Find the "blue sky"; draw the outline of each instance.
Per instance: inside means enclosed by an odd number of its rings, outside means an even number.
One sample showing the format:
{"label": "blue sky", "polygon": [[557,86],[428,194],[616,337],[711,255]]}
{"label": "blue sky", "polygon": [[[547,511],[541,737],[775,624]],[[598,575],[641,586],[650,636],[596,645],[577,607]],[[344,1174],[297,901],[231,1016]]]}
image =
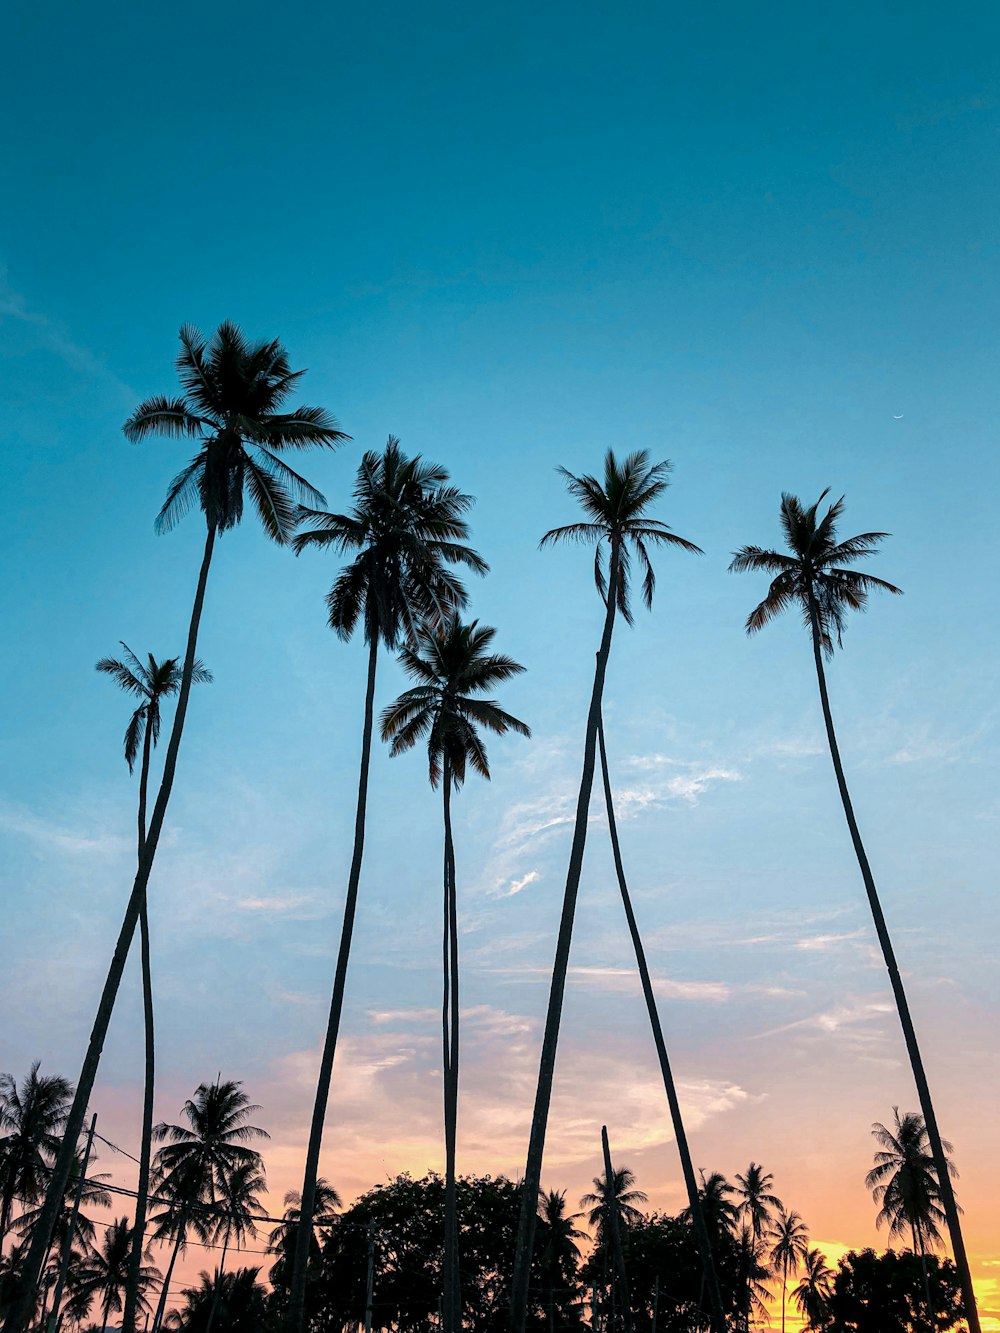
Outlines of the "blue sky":
{"label": "blue sky", "polygon": [[[172,389],[177,326],[236,319],[253,335],[281,337],[305,376],[302,397],[333,409],[355,442],[302,468],[340,507],[361,453],[394,432],[476,495],[475,542],[494,568],[473,606],[528,672],[504,693],[535,739],[495,744],[493,785],[470,783],[460,800],[459,854],[469,1031],[464,1106],[467,1163],[516,1170],[526,1127],[599,612],[585,554],[535,550],[542,531],[573,516],[554,469],[595,470],[608,444],[675,460],[662,516],[706,555],[663,555],[655,610],[617,638],[605,706],[626,850],[704,1165],[733,1171],[763,1157],[820,1238],[870,1240],[873,1212],[859,1180],[869,1157],[868,1124],[913,1099],[824,749],[807,641],[794,621],[747,642],[740,625],[764,587],[724,572],[735,545],[776,540],[779,493],[847,492],[846,531],[891,531],[878,571],[906,589],[852,626],[830,678],[849,773],[910,984],[947,1130],[958,1145],[972,1249],[996,1257],[996,1032],[997,636],[993,617],[1000,104],[994,61],[1000,23],[992,6],[885,5],[840,13],[792,4],[285,7],[245,4],[12,11],[12,60],[2,87],[7,199],[0,224],[5,636],[0,839],[9,964],[0,979],[2,1069],[44,1063],[74,1072],[130,873],[133,791],[119,753],[128,707],[91,665],[123,638],[139,651],[180,651],[201,539],[196,518],[158,539],[151,524],[184,447],[125,444],[119,426],[142,396]],[[217,680],[195,697],[154,896],[165,1115],[218,1067],[245,1080],[271,1116],[275,1189],[295,1183],[347,866],[364,658],[325,630],[322,598],[335,566],[275,549],[249,524],[220,543],[200,649]],[[383,1170],[365,1146],[376,1123],[386,1171],[438,1162],[436,1060],[438,810],[418,758],[375,761],[370,842],[327,1173],[350,1192]],[[679,1203],[678,1181],[604,842],[595,807],[550,1145],[559,1184],[587,1181],[602,1116],[663,1204]],[[139,1066],[134,987],[108,1044],[101,1109],[131,1143]],[[401,686],[387,663],[379,702]]]}

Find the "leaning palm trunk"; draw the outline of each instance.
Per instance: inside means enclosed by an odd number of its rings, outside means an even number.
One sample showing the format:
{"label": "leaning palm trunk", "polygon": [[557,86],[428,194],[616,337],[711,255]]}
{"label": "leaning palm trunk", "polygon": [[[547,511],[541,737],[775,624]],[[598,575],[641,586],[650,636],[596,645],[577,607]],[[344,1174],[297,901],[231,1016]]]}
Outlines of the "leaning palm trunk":
{"label": "leaning palm trunk", "polygon": [[[122,1325],[122,1333],[134,1333],[137,1313],[151,1161],[155,1070],[154,1025],[148,911],[148,894],[143,891],[139,916],[144,1025],[145,1058],[143,1110],[136,1206],[129,1259]],[[145,732],[139,790],[138,825],[138,856],[140,864],[146,837],[146,813],[148,781],[153,728],[148,723]]]}
{"label": "leaning palm trunk", "polygon": [[972,1281],[947,1160],[942,1143],[914,1027],[897,962],[869,863],[861,838],[844,774],[834,728],[823,666],[818,611],[814,595],[810,591],[810,615],[815,662],[822,708],[831,755],[845,816],[869,901],[876,931],[893,992],[938,1178],[939,1187],[963,1294],[964,1313],[971,1333],[980,1333],[980,1324]]}
{"label": "leaning palm trunk", "polygon": [[5,1333],[26,1333],[45,1255],[68,1180],[87,1107],[95,1081],[110,1020],[147,887],[174,780],[178,753],[189,699],[201,617],[216,534],[215,526],[209,526],[190,622],[187,646],[175,715],[166,752],[162,778],[139,865],[104,987],[69,1115],[44,1202],[23,1269],[18,1293],[4,1324]]}
{"label": "leaning palm trunk", "polygon": [[576,810],[574,832],[553,969],[524,1179],[512,1286],[509,1325],[510,1333],[525,1333],[531,1267],[543,1153],[575,913],[584,854],[590,801],[593,785],[602,698],[614,626],[620,552],[617,542],[611,544],[605,622],[596,667],[586,727],[583,766]]}
{"label": "leaning palm trunk", "polygon": [[632,906],[624,870],[614,811],[602,717],[599,711],[598,736],[605,799],[615,867],[661,1071],[686,1188],[704,1274],[707,1280],[713,1333],[725,1333],[725,1314],[708,1231],[704,1219],[694,1170],[676,1089],[673,1078],[643,945]]}
{"label": "leaning palm trunk", "polygon": [[349,877],[342,930],[327,1028],[322,1055],[310,1132],[300,1207],[300,1219],[295,1239],[287,1325],[292,1333],[305,1333],[305,1300],[317,1181],[323,1130],[341,1018],[364,848],[367,795],[370,764],[378,641],[378,635],[373,633],[370,644],[353,855]]}
{"label": "leaning palm trunk", "polygon": [[610,1238],[614,1257],[615,1271],[612,1288],[612,1299],[614,1303],[614,1284],[617,1284],[622,1313],[621,1322],[624,1333],[632,1333],[631,1303],[624,1259],[621,1232],[621,1221],[614,1198],[609,1195],[615,1178],[612,1166],[607,1128],[602,1125],[602,1146],[605,1169],[605,1179],[609,1193],[606,1209],[606,1224],[611,1236],[605,1235],[605,1246]]}
{"label": "leaning palm trunk", "polygon": [[443,1333],[461,1333],[461,1300],[458,1243],[456,1159],[459,1043],[459,994],[456,875],[451,816],[451,766],[446,756],[443,775],[444,849],[444,928],[443,951],[444,979],[442,1020],[445,1144],[446,1152],[443,1281]]}

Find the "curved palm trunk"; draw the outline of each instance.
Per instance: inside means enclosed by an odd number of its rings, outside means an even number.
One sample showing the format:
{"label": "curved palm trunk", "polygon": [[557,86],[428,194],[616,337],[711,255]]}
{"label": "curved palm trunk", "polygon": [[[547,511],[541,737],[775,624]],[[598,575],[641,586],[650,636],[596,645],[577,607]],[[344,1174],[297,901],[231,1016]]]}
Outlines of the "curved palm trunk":
{"label": "curved palm trunk", "polygon": [[451,767],[446,757],[443,776],[444,850],[444,921],[443,954],[444,976],[442,1026],[444,1057],[444,1110],[446,1155],[443,1284],[443,1333],[459,1333],[461,1326],[461,1299],[458,1242],[456,1159],[459,1046],[459,990],[456,877],[451,817]]}
{"label": "curved palm trunk", "polygon": [[597,736],[602,698],[615,618],[615,592],[618,580],[619,548],[615,542],[611,549],[605,622],[597,660],[585,735],[583,766],[577,804],[573,839],[553,968],[522,1194],[509,1317],[509,1333],[524,1333],[526,1320],[536,1218],[543,1154],[574,920],[586,840],[588,816],[596,762]]}
{"label": "curved palm trunk", "polygon": [[206,1326],[205,1333],[211,1333],[220,1300],[225,1260],[231,1233],[231,1226],[227,1226],[216,1279],[209,1315]]}
{"label": "curved palm trunk", "polygon": [[[143,891],[139,914],[145,1050],[144,1095],[136,1205],[129,1258],[122,1328],[122,1333],[134,1333],[137,1312],[150,1172],[155,1072],[154,1026],[147,894]],[[151,718],[147,718],[139,790],[138,819],[138,857],[141,862],[146,833],[147,792],[152,740]]]}
{"label": "curved palm trunk", "polygon": [[608,1136],[606,1126],[602,1126],[602,1145],[605,1169],[605,1179],[608,1196],[606,1200],[607,1219],[614,1257],[615,1271],[622,1314],[622,1326],[626,1333],[632,1333],[631,1305],[621,1235],[621,1221],[615,1201],[612,1195],[615,1179],[611,1160]]}
{"label": "curved palm trunk", "polygon": [[344,912],[344,916],[327,1028],[321,1060],[309,1139],[300,1207],[300,1224],[296,1234],[287,1321],[290,1333],[305,1333],[305,1299],[316,1190],[323,1130],[345,992],[347,971],[353,931],[364,846],[366,809],[371,750],[378,641],[377,636],[372,638],[370,645],[353,853]]}
{"label": "curved palm trunk", "polygon": [[186,1223],[183,1218],[179,1220],[178,1229],[167,1271],[164,1278],[153,1322],[152,1333],[158,1333],[164,1317],[168,1294],[177,1257],[184,1239]]}
{"label": "curved palm trunk", "polygon": [[858,828],[842,765],[834,728],[823,665],[817,606],[810,592],[810,613],[815,664],[824,719],[831,755],[845,816],[871,909],[876,931],[893,992],[938,1178],[939,1187],[963,1294],[964,1313],[971,1333],[981,1333],[978,1311],[954,1193],[928,1084],[904,988],[870,866]]}
{"label": "curved palm trunk", "polygon": [[676,1089],[673,1078],[644,949],[631,902],[623,865],[614,811],[602,716],[599,710],[598,737],[605,799],[615,867],[661,1071],[686,1188],[704,1274],[707,1280],[713,1333],[725,1333],[725,1314],[709,1236],[702,1211],[696,1179]]}
{"label": "curved palm trunk", "polygon": [[214,527],[209,527],[193,606],[178,700],[166,753],[161,782],[137,872],[102,994],[60,1149],[55,1162],[45,1200],[22,1273],[19,1291],[4,1324],[5,1333],[26,1333],[43,1262],[71,1169],[87,1106],[92,1091],[117,994],[147,886],[175,776],[178,753],[188,705],[200,622],[216,534]]}

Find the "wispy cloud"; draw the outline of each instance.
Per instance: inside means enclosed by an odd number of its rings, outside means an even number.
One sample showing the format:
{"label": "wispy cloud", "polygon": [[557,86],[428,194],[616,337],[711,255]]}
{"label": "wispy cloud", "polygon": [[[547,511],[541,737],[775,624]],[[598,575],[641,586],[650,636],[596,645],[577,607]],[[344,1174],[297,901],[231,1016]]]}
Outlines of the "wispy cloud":
{"label": "wispy cloud", "polygon": [[531,870],[519,878],[511,880],[505,888],[497,892],[495,896],[500,897],[510,897],[517,894],[530,885],[538,881],[540,877],[540,872],[536,870]]}
{"label": "wispy cloud", "polygon": [[284,896],[250,896],[236,901],[234,905],[236,909],[243,912],[279,914],[301,914],[304,909],[310,909],[310,916],[317,905],[315,897],[307,894],[292,894]]}
{"label": "wispy cloud", "polygon": [[39,845],[67,854],[91,854],[100,855],[117,854],[133,846],[132,840],[102,829],[95,832],[86,832],[66,826],[38,815],[25,808],[0,802],[0,827],[8,832],[24,837]]}

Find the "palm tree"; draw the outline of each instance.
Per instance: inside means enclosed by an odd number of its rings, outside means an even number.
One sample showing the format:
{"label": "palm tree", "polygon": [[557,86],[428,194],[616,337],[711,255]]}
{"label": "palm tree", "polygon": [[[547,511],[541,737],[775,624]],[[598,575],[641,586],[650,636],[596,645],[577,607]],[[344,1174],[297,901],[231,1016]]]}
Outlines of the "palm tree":
{"label": "palm tree", "polygon": [[829,1325],[829,1302],[833,1292],[834,1271],[828,1267],[825,1257],[818,1249],[809,1249],[803,1259],[804,1274],[792,1294],[800,1313],[806,1319],[809,1330],[823,1330]]}
{"label": "palm tree", "polygon": [[478,697],[525,669],[508,656],[488,652],[497,631],[474,622],[463,624],[457,611],[436,626],[425,624],[417,629],[414,643],[403,648],[399,658],[405,672],[418,682],[382,712],[381,737],[390,742],[392,757],[412,748],[419,739],[426,737],[431,787],[442,786],[444,827],[443,993],[442,1024],[445,1144],[446,1150],[444,1250],[442,1308],[444,1333],[456,1333],[461,1328],[456,1181],[456,1151],[459,1068],[459,988],[456,872],[451,813],[451,793],[463,785],[468,767],[489,780],[489,761],[480,733],[481,727],[501,736],[512,730],[527,738],[531,729],[489,699]]}
{"label": "palm tree", "polygon": [[25,1264],[25,1292],[5,1322],[6,1333],[26,1333],[31,1289],[37,1281],[99,1065],[102,1049],[152,867],[174,780],[195,665],[198,634],[216,537],[240,524],[247,493],[268,536],[280,544],[288,541],[296,520],[296,499],[307,498],[322,503],[324,498],[278,456],[279,451],[322,445],[335,446],[348,438],[324,409],[307,406],[280,412],[303,372],[294,372],[279,340],[250,343],[236,325],[225,321],[208,341],[190,325],[181,328],[177,368],[184,394],[178,397],[157,396],[142,402],[122,428],[133,443],[155,434],[194,439],[199,449],[189,464],[173,479],[156,523],[158,531],[168,531],[193,505],[201,508],[206,524],[206,540],[193,604],[178,696],[161,779],[132,890],[107,975],[67,1123],[65,1138],[51,1177],[43,1216]]}
{"label": "palm tree", "polygon": [[368,648],[368,668],[354,841],[332,997],[317,1083],[300,1206],[303,1225],[297,1233],[287,1320],[291,1333],[304,1333],[306,1279],[323,1129],[338,1038],[363,857],[378,645],[394,651],[404,639],[412,641],[422,620],[438,621],[467,602],[467,594],[448,564],[461,564],[481,574],[489,567],[465,542],[469,530],[464,518],[474,499],[448,484],[448,474],[442,467],[403,455],[397,438],[390,436],[383,453],[365,452],[354,487],[354,507],[348,515],[301,509],[301,518],[315,525],[295,538],[296,554],[313,545],[357,554],[336,579],[327,598],[328,624],[342,640],[349,641],[360,621]]}
{"label": "palm tree", "polygon": [[221,1306],[224,1313],[223,1326],[227,1333],[260,1333],[269,1326],[264,1290],[257,1281],[260,1269],[248,1266],[223,1275],[220,1281],[213,1280],[208,1273],[201,1272],[199,1286],[183,1290],[184,1307],[171,1313],[166,1322],[169,1328],[187,1333],[209,1333],[217,1296],[221,1286]]}
{"label": "palm tree", "polygon": [[[268,1249],[279,1256],[268,1274],[272,1286],[287,1286],[290,1279],[292,1258],[300,1216],[301,1197],[298,1191],[290,1190],[284,1195],[285,1210],[282,1221],[269,1233]],[[343,1202],[334,1186],[321,1177],[317,1178],[313,1220],[314,1228],[310,1243],[310,1268],[320,1258],[320,1246],[315,1235],[315,1226],[332,1223]]]}
{"label": "palm tree", "polygon": [[603,482],[588,474],[578,477],[561,468],[568,490],[584,510],[585,520],[551,530],[542,537],[541,546],[567,540],[595,545],[594,578],[606,609],[585,733],[583,766],[545,1026],[525,1172],[510,1303],[510,1333],[524,1333],[532,1262],[536,1209],[558,1039],[595,768],[601,705],[616,613],[631,625],[631,567],[633,554],[643,572],[643,601],[650,608],[656,583],[648,547],[667,544],[698,553],[699,548],[671,532],[667,525],[648,516],[649,507],[667,490],[670,462],[650,463],[647,451],[633,452],[620,462],[610,448],[605,457]]}
{"label": "palm tree", "polygon": [[595,1230],[595,1239],[597,1247],[607,1247],[611,1241],[610,1230],[612,1214],[616,1216],[621,1227],[625,1230],[642,1219],[642,1211],[635,1205],[647,1202],[648,1197],[645,1192],[635,1188],[636,1179],[634,1173],[627,1167],[613,1168],[610,1177],[607,1171],[593,1180],[594,1190],[582,1196],[580,1203],[585,1210],[589,1226]]}
{"label": "palm tree", "polygon": [[173,1235],[174,1247],[161,1292],[153,1333],[160,1327],[176,1256],[186,1242],[187,1227],[200,1215],[203,1235],[220,1234],[214,1216],[227,1206],[230,1179],[244,1169],[248,1179],[261,1171],[261,1155],[248,1144],[268,1136],[265,1130],[248,1123],[249,1117],[260,1108],[251,1104],[239,1081],[222,1081],[220,1076],[212,1085],[200,1084],[181,1110],[188,1124],[158,1124],[153,1131],[154,1140],[164,1143],[156,1155],[155,1169],[169,1203],[165,1214],[156,1219],[160,1236]]}
{"label": "palm tree", "polygon": [[782,1333],[784,1333],[787,1287],[789,1273],[794,1273],[807,1254],[808,1248],[808,1233],[800,1215],[796,1211],[786,1212],[783,1208],[779,1213],[771,1232],[773,1243],[770,1254],[771,1263],[782,1272]]}
{"label": "palm tree", "polygon": [[538,1223],[541,1243],[540,1264],[548,1290],[548,1319],[550,1333],[554,1333],[554,1305],[556,1288],[572,1288],[579,1251],[576,1241],[585,1238],[587,1234],[573,1225],[583,1214],[567,1214],[565,1191],[539,1191]]}
{"label": "palm tree", "polygon": [[157,1333],[164,1319],[166,1303],[178,1255],[186,1253],[189,1233],[193,1232],[197,1244],[208,1244],[212,1231],[212,1218],[201,1197],[201,1181],[195,1174],[189,1175],[176,1173],[164,1177],[157,1172],[154,1160],[154,1196],[162,1207],[150,1217],[153,1239],[159,1242],[171,1242],[171,1253],[152,1324],[152,1333]]}
{"label": "palm tree", "polygon": [[[701,1182],[698,1192],[699,1210],[714,1246],[720,1239],[733,1234],[738,1220],[739,1207],[732,1202],[731,1197],[736,1191],[721,1172],[712,1172],[706,1177],[704,1170],[700,1170]],[[681,1218],[693,1224],[695,1214],[690,1207],[682,1211]]]}
{"label": "palm tree", "polygon": [[876,554],[887,533],[869,532],[838,542],[837,525],[843,511],[844,497],[831,504],[821,519],[817,512],[829,492],[825,489],[815,504],[806,509],[794,495],[782,494],[781,521],[790,554],[748,545],[735,552],[730,571],[761,571],[774,575],[767,595],[746,620],[747,633],[755,633],[786,608],[797,606],[810,633],[824,721],[841,800],[896,1003],[924,1120],[940,1183],[941,1196],[963,1292],[965,1312],[972,1333],[981,1333],[974,1291],[946,1157],[900,972],[845,778],[831,712],[823,660],[834,655],[834,645],[841,646],[849,610],[865,610],[870,592],[882,590],[899,595],[902,591],[890,583],[846,566]]}
{"label": "palm tree", "polygon": [[224,1239],[216,1278],[216,1295],[209,1315],[206,1333],[211,1333],[221,1291],[226,1256],[230,1241],[235,1237],[238,1249],[247,1238],[256,1236],[255,1214],[263,1208],[258,1193],[266,1188],[266,1179],[259,1160],[250,1159],[239,1163],[222,1175],[217,1203],[221,1211],[216,1227],[214,1238],[217,1243],[220,1234]]}
{"label": "palm tree", "polygon": [[689,1209],[693,1222],[703,1268],[709,1287],[714,1316],[717,1323],[724,1320],[722,1300],[709,1234],[702,1214],[693,1164],[676,1087],[674,1082],[644,948],[633,909],[624,869],[614,808],[602,715],[602,709],[598,716],[598,738],[606,809],[615,867],[661,1071],[689,1202]]}
{"label": "palm tree", "polygon": [[[752,1254],[755,1258],[759,1255],[762,1239],[772,1229],[775,1212],[783,1209],[783,1203],[773,1192],[773,1175],[756,1162],[750,1161],[745,1175],[736,1174],[733,1192],[738,1201],[737,1206],[738,1217],[742,1221],[745,1235],[741,1236],[741,1245],[748,1254]],[[747,1328],[749,1325],[753,1298],[751,1270],[757,1265],[747,1262],[745,1274],[746,1284],[743,1315]]]}
{"label": "palm tree", "polygon": [[[110,1314],[122,1311],[128,1276],[129,1260],[132,1238],[132,1231],[128,1216],[124,1216],[109,1225],[102,1239],[89,1256],[80,1279],[80,1285],[90,1299],[99,1298],[101,1310],[101,1328],[106,1330]],[[160,1279],[160,1272],[151,1264],[152,1256],[148,1249],[142,1254],[146,1262],[140,1270],[140,1305],[144,1310],[149,1308],[146,1295]]]}
{"label": "palm tree", "polygon": [[[19,1087],[12,1074],[0,1073],[0,1253],[9,1228],[14,1197],[32,1205],[43,1197],[52,1161],[59,1152],[62,1140],[61,1131],[67,1120],[73,1085],[59,1075],[39,1075],[40,1061],[35,1061]],[[58,1201],[61,1205],[65,1186]]]}
{"label": "palm tree", "polygon": [[[101,658],[95,669],[113,677],[122,689],[140,700],[131,717],[124,738],[125,759],[131,774],[141,746],[142,753],[138,799],[137,828],[137,858],[141,862],[146,832],[147,794],[151,752],[158,742],[161,724],[160,707],[162,700],[177,694],[181,683],[180,658],[168,658],[159,663],[150,653],[144,665],[124,642],[120,640],[124,659]],[[139,906],[140,945],[144,1019],[145,1059],[143,1112],[130,1280],[126,1294],[122,1325],[123,1333],[134,1333],[139,1273],[148,1197],[152,1134],[155,1069],[154,1024],[147,895],[144,889]],[[196,658],[190,675],[193,683],[210,683],[213,676]]]}

